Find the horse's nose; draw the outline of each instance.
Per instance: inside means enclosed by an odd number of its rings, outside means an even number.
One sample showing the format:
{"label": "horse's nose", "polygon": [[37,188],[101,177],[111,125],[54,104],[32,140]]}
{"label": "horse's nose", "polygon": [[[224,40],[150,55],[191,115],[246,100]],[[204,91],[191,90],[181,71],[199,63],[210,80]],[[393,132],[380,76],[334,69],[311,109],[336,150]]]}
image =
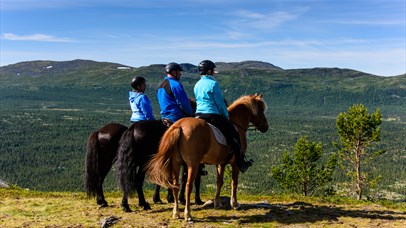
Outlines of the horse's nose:
{"label": "horse's nose", "polygon": [[259,131],[263,133],[267,132],[268,128],[268,126],[267,122],[263,123],[262,123],[258,129],[261,130]]}

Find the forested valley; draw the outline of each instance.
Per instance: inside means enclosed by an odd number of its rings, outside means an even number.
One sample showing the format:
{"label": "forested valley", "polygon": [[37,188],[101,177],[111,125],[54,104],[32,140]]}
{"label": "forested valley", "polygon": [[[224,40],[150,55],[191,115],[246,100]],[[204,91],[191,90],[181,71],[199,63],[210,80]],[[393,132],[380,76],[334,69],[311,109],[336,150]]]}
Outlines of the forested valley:
{"label": "forested valley", "polygon": [[[130,89],[129,82],[134,76],[144,76],[147,80],[147,94],[153,105],[155,117],[159,119],[159,109],[155,95],[157,85],[164,76],[164,65],[159,64],[136,68],[129,67],[118,64],[79,60],[63,62],[43,61],[24,62],[0,68],[0,179],[10,184],[39,191],[84,191],[85,145],[88,135],[108,123],[116,122],[129,126],[130,110],[127,96]],[[219,72],[216,77],[229,104],[242,95],[262,93],[267,105],[266,115],[269,125],[269,132],[249,131],[247,157],[254,160],[254,165],[245,173],[240,175],[239,191],[255,194],[277,194],[282,192],[277,183],[271,176],[272,167],[280,164],[284,150],[291,151],[298,139],[303,136],[309,136],[309,140],[323,143],[324,158],[336,151],[331,142],[338,141],[336,119],[340,112],[344,112],[354,104],[364,104],[371,113],[378,107],[382,113],[381,140],[375,147],[386,150],[385,154],[371,161],[365,169],[372,176],[382,176],[377,186],[367,194],[371,197],[384,197],[406,201],[406,75],[387,77],[376,76],[348,69],[328,68],[298,69],[284,70],[267,63],[247,61],[240,63],[217,63]],[[181,80],[189,96],[193,99],[193,87],[199,77],[195,66],[191,64],[182,64],[184,71]],[[330,186],[336,190],[336,194],[346,194],[346,189],[343,184],[348,180],[344,172],[337,166]],[[206,167],[210,174],[203,178],[202,191],[214,191],[215,181],[214,167]],[[105,190],[117,190],[114,169],[105,184]]]}

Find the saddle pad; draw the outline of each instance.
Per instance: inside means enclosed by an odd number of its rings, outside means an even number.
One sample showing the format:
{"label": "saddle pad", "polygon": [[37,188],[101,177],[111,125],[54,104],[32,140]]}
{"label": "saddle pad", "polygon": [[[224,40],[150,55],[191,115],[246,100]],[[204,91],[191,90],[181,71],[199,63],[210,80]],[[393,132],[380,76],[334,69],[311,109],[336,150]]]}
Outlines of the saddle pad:
{"label": "saddle pad", "polygon": [[213,125],[209,123],[207,124],[211,127],[217,142],[220,144],[227,146],[227,144],[226,139],[224,135],[218,128]]}

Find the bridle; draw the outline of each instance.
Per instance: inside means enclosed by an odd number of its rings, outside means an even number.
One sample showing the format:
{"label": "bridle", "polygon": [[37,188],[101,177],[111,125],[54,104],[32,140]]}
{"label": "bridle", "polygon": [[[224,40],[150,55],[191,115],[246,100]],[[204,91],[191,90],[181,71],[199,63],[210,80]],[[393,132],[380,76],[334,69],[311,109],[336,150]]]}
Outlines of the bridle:
{"label": "bridle", "polygon": [[245,132],[250,131],[256,131],[257,129],[257,127],[253,124],[250,123],[248,127],[246,128],[245,128],[238,124],[232,121],[233,124],[240,129]]}

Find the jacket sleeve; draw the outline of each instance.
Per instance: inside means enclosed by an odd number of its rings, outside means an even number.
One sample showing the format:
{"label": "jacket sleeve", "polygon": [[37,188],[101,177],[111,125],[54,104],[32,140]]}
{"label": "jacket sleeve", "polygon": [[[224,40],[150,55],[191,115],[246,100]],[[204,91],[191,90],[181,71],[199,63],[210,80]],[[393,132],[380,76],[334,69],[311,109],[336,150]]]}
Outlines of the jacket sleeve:
{"label": "jacket sleeve", "polygon": [[194,115],[193,110],[191,106],[190,102],[184,90],[183,86],[179,83],[178,83],[174,86],[170,86],[173,88],[171,88],[176,101],[180,107],[182,111],[187,115],[185,116],[192,116]]}

